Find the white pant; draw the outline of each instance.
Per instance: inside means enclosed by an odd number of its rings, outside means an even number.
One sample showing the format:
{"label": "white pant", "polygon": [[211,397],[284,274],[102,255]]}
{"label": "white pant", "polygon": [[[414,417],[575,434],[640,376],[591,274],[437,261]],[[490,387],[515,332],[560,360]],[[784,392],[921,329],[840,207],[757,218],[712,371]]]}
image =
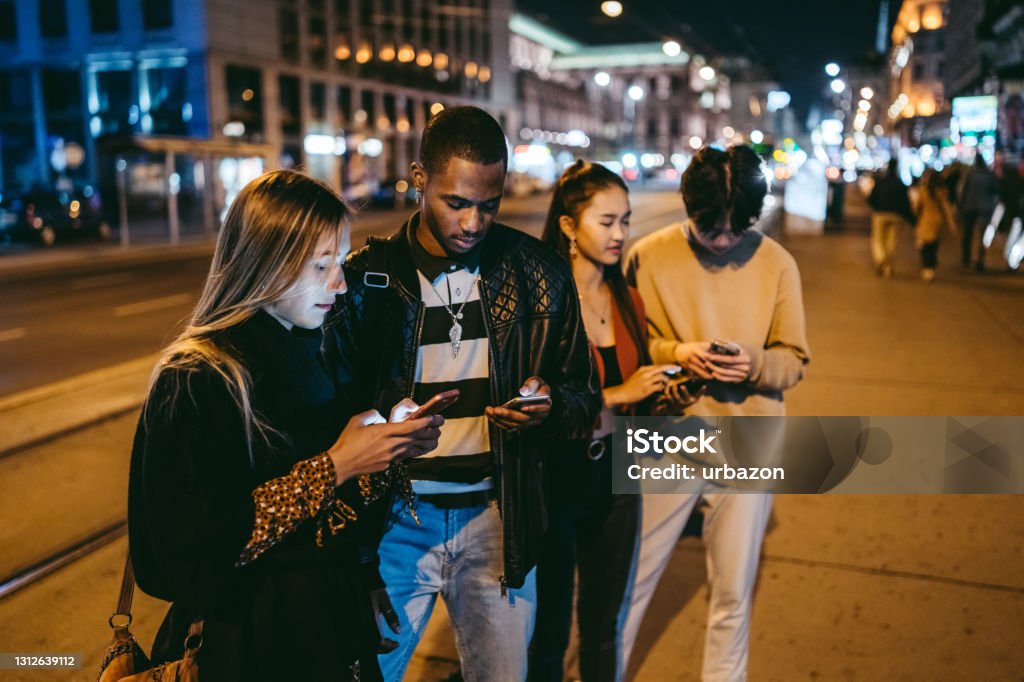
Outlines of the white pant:
{"label": "white pant", "polygon": [[[705,682],[741,682],[746,680],[752,597],[764,532],[770,515],[772,498],[770,494],[707,493],[703,495],[709,506],[705,516],[703,532],[710,597],[702,676]],[[700,495],[695,494],[644,494],[643,502],[641,540],[630,609],[622,635],[623,667],[627,664],[647,607],[691,512]]]}
{"label": "white pant", "polygon": [[873,212],[871,219],[871,246],[873,259],[876,266],[891,265],[891,260],[896,248],[899,230],[908,224],[900,214],[889,212]]}

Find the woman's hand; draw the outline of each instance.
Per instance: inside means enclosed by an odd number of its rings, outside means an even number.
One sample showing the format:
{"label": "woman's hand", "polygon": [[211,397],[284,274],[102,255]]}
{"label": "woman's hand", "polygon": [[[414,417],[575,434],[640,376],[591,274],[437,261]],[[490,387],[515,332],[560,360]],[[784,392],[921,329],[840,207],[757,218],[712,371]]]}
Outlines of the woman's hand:
{"label": "woman's hand", "polygon": [[669,381],[665,371],[680,371],[680,366],[672,364],[663,365],[649,365],[641,367],[635,372],[621,385],[609,388],[604,390],[605,406],[612,407],[635,404],[663,390]]}
{"label": "woman's hand", "polygon": [[337,484],[360,475],[384,471],[392,462],[423,454],[436,448],[444,418],[438,415],[395,423],[387,423],[375,409],[355,415],[348,423],[336,442],[327,452],[335,466]]}
{"label": "woman's hand", "polygon": [[709,367],[708,358],[710,346],[710,342],[682,342],[676,345],[674,354],[676,362],[694,376],[708,381],[713,378]]}
{"label": "woman's hand", "polygon": [[706,393],[707,385],[702,385],[699,390],[691,394],[687,389],[684,381],[669,383],[655,402],[653,409],[653,413],[658,416],[669,415],[681,415],[686,407],[694,404]]}
{"label": "woman's hand", "polygon": [[413,414],[418,410],[420,406],[410,398],[404,398],[392,408],[388,422],[395,423],[399,423],[407,420],[409,416]]}

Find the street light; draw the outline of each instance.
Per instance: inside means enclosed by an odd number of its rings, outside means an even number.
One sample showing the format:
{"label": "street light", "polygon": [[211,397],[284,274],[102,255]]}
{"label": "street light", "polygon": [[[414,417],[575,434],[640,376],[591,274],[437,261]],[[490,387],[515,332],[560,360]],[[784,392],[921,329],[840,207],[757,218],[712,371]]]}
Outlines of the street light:
{"label": "street light", "polygon": [[611,78],[608,73],[603,71],[598,71],[594,76],[594,81],[598,86],[602,87],[606,87],[611,83]]}
{"label": "street light", "polygon": [[708,66],[704,66],[698,72],[701,78],[706,81],[712,81],[715,77],[715,71],[712,67]]}
{"label": "street light", "polygon": [[825,71],[827,75],[833,78],[839,75],[840,71],[839,65],[833,62],[829,62],[825,67]]}
{"label": "street light", "polygon": [[830,87],[834,93],[839,94],[843,92],[846,88],[846,84],[840,79],[837,78],[831,81]]}
{"label": "street light", "polygon": [[607,0],[601,3],[601,11],[606,15],[613,18],[620,16],[622,14],[623,8],[621,3],[615,0]]}
{"label": "street light", "polygon": [[642,87],[638,85],[632,85],[628,90],[628,94],[631,99],[637,101],[641,100],[644,96],[644,91]]}
{"label": "street light", "polygon": [[750,141],[754,144],[762,144],[764,137],[763,132],[759,130],[753,130],[750,134]]}
{"label": "street light", "polygon": [[869,100],[873,98],[874,92],[871,87],[864,87],[860,90],[860,94],[864,99]]}
{"label": "street light", "polygon": [[673,40],[665,41],[662,46],[663,52],[670,57],[677,57],[681,52],[681,45],[677,42]]}

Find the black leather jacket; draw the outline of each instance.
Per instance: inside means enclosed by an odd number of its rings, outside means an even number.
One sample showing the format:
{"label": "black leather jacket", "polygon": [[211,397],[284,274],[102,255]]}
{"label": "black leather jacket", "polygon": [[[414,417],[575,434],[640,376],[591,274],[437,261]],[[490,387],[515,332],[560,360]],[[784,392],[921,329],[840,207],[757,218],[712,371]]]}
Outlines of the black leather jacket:
{"label": "black leather jacket", "polygon": [[[490,439],[494,456],[499,508],[502,514],[505,555],[502,586],[520,587],[536,562],[538,542],[548,526],[540,448],[545,441],[586,437],[601,407],[601,394],[580,312],[574,281],[568,264],[551,249],[530,236],[501,224],[492,224],[482,248],[479,291],[488,331],[492,404],[499,405],[515,395],[527,377],[539,376],[550,385],[553,411],[539,427],[513,434],[491,426]],[[350,256],[344,267],[349,293],[340,296],[325,325],[325,354],[341,388],[357,411],[375,408],[385,415],[403,398],[412,396],[423,315],[418,279],[410,248],[420,217],[416,212],[399,231],[387,239],[371,237],[367,245]]]}

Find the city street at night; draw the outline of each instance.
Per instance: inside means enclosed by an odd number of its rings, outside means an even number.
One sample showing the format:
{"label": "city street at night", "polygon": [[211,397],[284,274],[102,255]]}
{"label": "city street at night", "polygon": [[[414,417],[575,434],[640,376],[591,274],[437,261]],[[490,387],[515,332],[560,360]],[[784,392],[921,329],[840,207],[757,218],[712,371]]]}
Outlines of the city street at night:
{"label": "city street at night", "polygon": [[[1024,504],[1020,496],[832,496],[779,496],[766,539],[754,615],[751,660],[757,679],[1012,679],[1024,664],[1018,644],[1024,633]],[[948,264],[930,286],[917,279],[912,242],[903,234],[894,278],[881,280],[871,271],[865,206],[856,195],[850,199],[845,230],[828,236],[782,237],[801,268],[814,361],[805,380],[788,398],[790,415],[1013,415],[1024,406],[1024,365],[1007,360],[1024,341],[1024,318],[1020,315],[1024,281],[1010,274],[965,274]],[[8,575],[58,551],[106,531],[96,548],[62,569],[2,599],[0,638],[11,649],[85,653],[85,671],[96,668],[101,653],[97,647],[119,581],[129,447],[151,362],[130,362],[128,350],[90,352],[83,342],[80,357],[60,371],[40,362],[36,376],[61,377],[57,382],[18,387],[0,399],[4,424],[37,425],[24,444],[5,442],[0,477],[5,483],[2,518],[16,521],[4,525],[2,546],[18,549],[4,553],[0,573]],[[702,640],[705,579],[699,540],[681,540],[643,628],[632,666],[639,680],[695,680]],[[125,255],[111,271],[136,273],[138,285],[111,284],[107,302],[52,302],[52,319],[26,318],[25,325],[59,325],[79,315],[107,316],[110,335],[120,333],[110,307],[193,290],[208,257],[190,255],[178,262],[167,248],[163,264],[132,266]],[[406,680],[441,681],[458,668],[454,646],[440,606]],[[636,237],[682,215],[678,193],[640,191],[634,197]],[[136,336],[150,335],[142,354],[153,352],[188,308],[141,312],[131,328]],[[539,229],[546,200],[543,195],[503,205],[501,219],[533,233]],[[167,605],[138,593],[135,606],[136,633],[147,642]],[[395,214],[373,214],[357,218],[356,241],[393,227]],[[12,263],[5,290],[31,282],[43,257]],[[39,672],[15,679],[80,679],[74,674]],[[72,375],[91,370],[94,382],[75,382]],[[45,437],[52,428],[71,430],[63,436]],[[105,404],[121,415],[104,420]],[[19,365],[38,357],[26,351]],[[89,278],[112,277],[90,269]],[[62,341],[74,348],[74,333]]]}
{"label": "city street at night", "polygon": [[0,0],[0,682],[145,679],[404,682],[1024,682],[1024,6],[1020,0],[884,0],[686,3],[644,0]]}

